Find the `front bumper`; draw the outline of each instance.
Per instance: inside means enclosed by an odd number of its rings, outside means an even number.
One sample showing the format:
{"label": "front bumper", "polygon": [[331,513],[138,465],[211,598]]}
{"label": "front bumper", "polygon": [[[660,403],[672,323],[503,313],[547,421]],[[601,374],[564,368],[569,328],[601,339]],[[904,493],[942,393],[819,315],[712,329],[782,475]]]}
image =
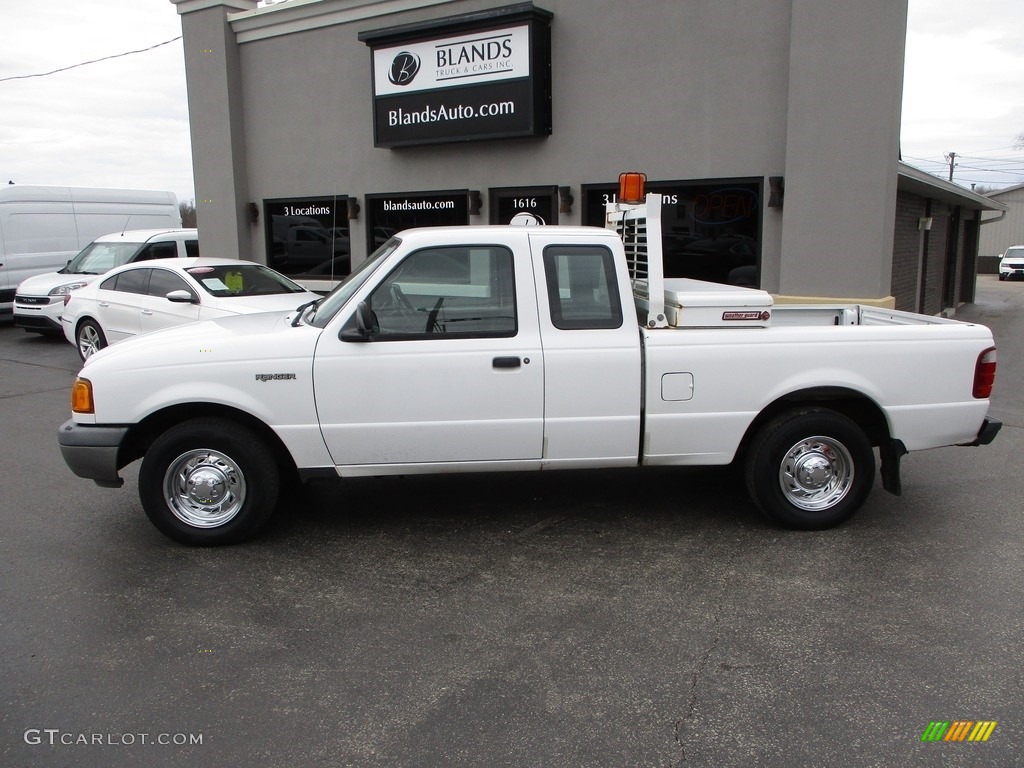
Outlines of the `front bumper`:
{"label": "front bumper", "polygon": [[58,442],[64,460],[73,473],[80,477],[93,480],[98,485],[105,487],[119,487],[124,483],[118,472],[118,453],[122,442],[128,431],[128,427],[81,425],[70,419],[58,427]]}
{"label": "front bumper", "polygon": [[42,333],[58,333],[63,335],[63,328],[61,322],[61,316],[63,308],[63,297],[48,297],[19,295],[15,295],[14,310],[14,320],[16,326]]}

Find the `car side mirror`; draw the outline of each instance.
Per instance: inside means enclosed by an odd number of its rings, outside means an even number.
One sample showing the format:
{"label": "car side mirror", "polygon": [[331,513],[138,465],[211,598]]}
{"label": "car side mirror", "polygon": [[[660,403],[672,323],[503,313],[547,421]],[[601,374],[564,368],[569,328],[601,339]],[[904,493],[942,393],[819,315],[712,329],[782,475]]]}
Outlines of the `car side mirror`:
{"label": "car side mirror", "polygon": [[366,342],[371,341],[373,321],[372,312],[366,301],[360,301],[357,306],[355,313],[345,325],[340,334],[340,340],[348,342]]}
{"label": "car side mirror", "polygon": [[168,293],[165,298],[173,303],[198,303],[198,301],[193,294],[186,290],[176,290]]}

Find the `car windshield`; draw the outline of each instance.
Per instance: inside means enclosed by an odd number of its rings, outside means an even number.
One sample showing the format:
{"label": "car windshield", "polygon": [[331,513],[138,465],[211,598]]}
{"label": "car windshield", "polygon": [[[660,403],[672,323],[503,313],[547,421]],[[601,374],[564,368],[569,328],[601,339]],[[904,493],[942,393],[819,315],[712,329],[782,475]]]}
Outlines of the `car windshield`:
{"label": "car windshield", "polygon": [[62,272],[73,274],[102,274],[118,266],[128,263],[134,254],[138,252],[144,243],[130,242],[114,242],[108,243],[94,242],[89,245],[70,261]]}
{"label": "car windshield", "polygon": [[238,297],[298,293],[305,293],[304,288],[277,272],[261,265],[251,264],[225,264],[212,266],[196,266],[185,270],[205,290],[210,294],[217,297]]}
{"label": "car windshield", "polygon": [[1015,247],[1011,248],[1008,248],[1004,254],[1004,258],[1024,258],[1024,247]]}
{"label": "car windshield", "polygon": [[373,272],[378,265],[400,245],[401,241],[393,237],[380,246],[367,260],[363,262],[316,307],[315,314],[307,319],[308,324],[322,328],[330,321]]}

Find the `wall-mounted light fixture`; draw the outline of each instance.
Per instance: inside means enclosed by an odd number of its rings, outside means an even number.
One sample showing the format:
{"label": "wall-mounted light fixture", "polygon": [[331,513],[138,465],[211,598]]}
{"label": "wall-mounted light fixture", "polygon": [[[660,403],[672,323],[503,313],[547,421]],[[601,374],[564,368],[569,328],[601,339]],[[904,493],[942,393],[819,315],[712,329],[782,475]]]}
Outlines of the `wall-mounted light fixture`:
{"label": "wall-mounted light fixture", "polygon": [[919,217],[919,231],[927,231],[932,228],[933,218],[931,217]]}
{"label": "wall-mounted light fixture", "polygon": [[258,205],[254,202],[248,202],[246,208],[247,218],[250,224],[257,224],[259,217],[259,210]]}
{"label": "wall-mounted light fixture", "polygon": [[769,197],[767,207],[772,208],[782,208],[784,197],[784,176],[771,176],[768,178],[769,186]]}
{"label": "wall-mounted light fixture", "polygon": [[350,220],[357,220],[360,212],[361,208],[356,197],[348,197],[346,202],[347,212],[347,218]]}
{"label": "wall-mounted light fixture", "polygon": [[571,188],[568,186],[558,186],[559,202],[559,214],[568,214],[572,212],[572,206],[574,202],[574,198],[571,192]]}
{"label": "wall-mounted light fixture", "polygon": [[482,202],[481,192],[477,190],[469,190],[468,193],[469,215],[473,216],[477,216],[481,214]]}

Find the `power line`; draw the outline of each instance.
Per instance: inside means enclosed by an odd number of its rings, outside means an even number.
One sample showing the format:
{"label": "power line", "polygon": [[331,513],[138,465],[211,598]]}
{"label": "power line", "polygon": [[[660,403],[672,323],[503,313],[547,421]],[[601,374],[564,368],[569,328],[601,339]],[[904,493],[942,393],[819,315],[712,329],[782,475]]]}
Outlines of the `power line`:
{"label": "power line", "polygon": [[107,56],[96,59],[75,64],[53,70],[48,72],[16,76],[0,77],[0,82],[43,77],[85,66],[91,64],[136,54],[147,52],[176,41],[182,39],[181,34],[179,36],[145,48]]}
{"label": "power line", "polygon": [[1021,175],[1024,171],[1024,167],[1013,168],[1009,169],[1001,169],[987,168],[963,164],[957,164],[957,167],[970,170],[994,173],[1008,175]]}

